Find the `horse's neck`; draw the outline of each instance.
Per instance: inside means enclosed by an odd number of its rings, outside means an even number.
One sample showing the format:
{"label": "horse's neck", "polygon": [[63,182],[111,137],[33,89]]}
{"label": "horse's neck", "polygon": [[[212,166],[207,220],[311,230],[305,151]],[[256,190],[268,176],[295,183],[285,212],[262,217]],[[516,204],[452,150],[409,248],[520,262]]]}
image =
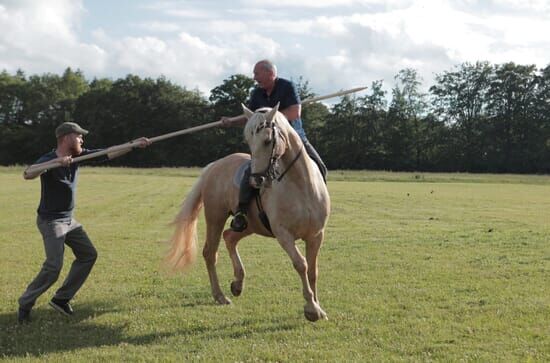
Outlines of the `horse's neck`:
{"label": "horse's neck", "polygon": [[297,135],[294,137],[290,137],[289,142],[290,146],[280,160],[280,171],[286,173],[281,181],[282,183],[285,179],[294,181],[300,185],[305,183],[313,178],[315,174],[308,156],[302,141],[300,139]]}

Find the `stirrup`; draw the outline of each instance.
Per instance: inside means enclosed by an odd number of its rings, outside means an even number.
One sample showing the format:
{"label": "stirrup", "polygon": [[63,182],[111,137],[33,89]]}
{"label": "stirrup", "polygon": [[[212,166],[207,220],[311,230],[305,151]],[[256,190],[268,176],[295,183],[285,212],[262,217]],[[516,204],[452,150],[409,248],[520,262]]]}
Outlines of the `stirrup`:
{"label": "stirrup", "polygon": [[237,211],[230,225],[231,229],[236,232],[240,232],[244,231],[247,227],[248,225],[247,216],[245,212],[241,211]]}

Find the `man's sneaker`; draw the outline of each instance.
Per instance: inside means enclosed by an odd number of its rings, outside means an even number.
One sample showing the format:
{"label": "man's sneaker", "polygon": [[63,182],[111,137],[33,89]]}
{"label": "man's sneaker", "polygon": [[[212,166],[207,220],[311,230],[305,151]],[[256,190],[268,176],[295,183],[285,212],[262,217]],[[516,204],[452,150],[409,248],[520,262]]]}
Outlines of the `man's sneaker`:
{"label": "man's sneaker", "polygon": [[21,324],[29,323],[31,321],[30,314],[31,311],[20,308],[19,307],[17,315],[18,323]]}
{"label": "man's sneaker", "polygon": [[248,225],[246,213],[245,213],[241,211],[237,211],[230,225],[231,229],[236,232],[240,232],[244,231],[247,227]]}
{"label": "man's sneaker", "polygon": [[68,302],[62,303],[59,302],[52,299],[49,303],[50,306],[62,314],[66,316],[70,316],[73,315],[73,310],[71,306]]}

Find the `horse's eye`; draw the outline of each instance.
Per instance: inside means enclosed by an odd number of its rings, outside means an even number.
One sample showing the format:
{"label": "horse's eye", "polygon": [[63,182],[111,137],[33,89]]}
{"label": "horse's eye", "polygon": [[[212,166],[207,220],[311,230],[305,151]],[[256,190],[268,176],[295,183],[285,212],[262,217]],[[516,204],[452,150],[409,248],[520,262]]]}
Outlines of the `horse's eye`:
{"label": "horse's eye", "polygon": [[267,146],[271,144],[271,138],[268,138],[264,140],[264,145]]}

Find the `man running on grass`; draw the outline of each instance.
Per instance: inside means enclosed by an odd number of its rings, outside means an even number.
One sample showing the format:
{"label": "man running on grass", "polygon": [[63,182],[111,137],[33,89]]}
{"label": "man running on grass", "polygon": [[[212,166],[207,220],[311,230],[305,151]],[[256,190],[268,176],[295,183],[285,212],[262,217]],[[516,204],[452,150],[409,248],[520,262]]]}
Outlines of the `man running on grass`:
{"label": "man running on grass", "polygon": [[[33,179],[40,175],[41,183],[41,197],[38,209],[37,224],[39,230],[42,235],[45,249],[46,259],[40,271],[19,299],[18,322],[25,323],[30,321],[30,312],[38,297],[47,290],[57,281],[62,267],[65,244],[69,246],[76,257],[64,282],[49,303],[50,306],[64,315],[69,316],[73,314],[73,310],[69,302],[75,295],[87,278],[97,258],[97,252],[81,224],[72,217],[75,201],[75,196],[79,165],[71,162],[73,157],[86,155],[101,150],[90,150],[82,148],[83,138],[88,132],[75,123],[65,122],[56,128],[57,148],[39,158],[33,166],[53,165],[51,169],[43,171],[34,171],[28,168],[24,173],[24,179]],[[140,138],[133,141],[137,147],[143,148],[151,144],[147,138]],[[114,158],[130,151],[130,149],[106,154],[105,160]]]}

